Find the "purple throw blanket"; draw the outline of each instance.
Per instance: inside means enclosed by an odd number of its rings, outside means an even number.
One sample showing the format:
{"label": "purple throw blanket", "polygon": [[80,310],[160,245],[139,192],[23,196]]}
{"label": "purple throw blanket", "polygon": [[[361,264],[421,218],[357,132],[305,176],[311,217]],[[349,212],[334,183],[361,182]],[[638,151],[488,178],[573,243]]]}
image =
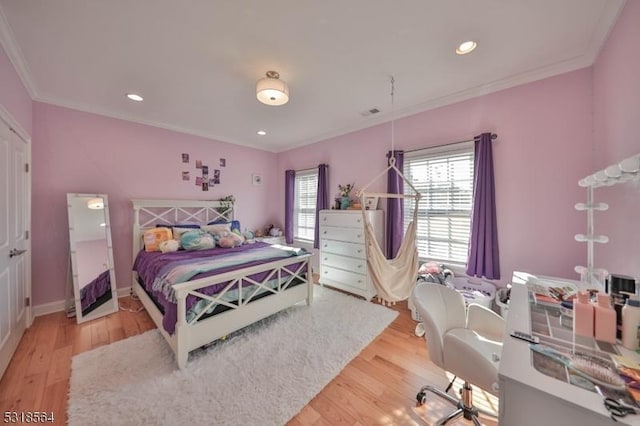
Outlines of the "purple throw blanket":
{"label": "purple throw blanket", "polygon": [[[163,327],[170,334],[174,333],[177,320],[177,305],[169,300],[161,290],[154,290],[153,283],[162,271],[167,269],[172,264],[182,264],[188,260],[199,261],[209,258],[222,257],[235,252],[248,252],[260,248],[269,247],[269,244],[259,242],[232,248],[222,248],[218,247],[206,250],[188,251],[181,250],[176,252],[168,253],[140,251],[136,258],[133,268],[141,279],[146,290],[163,308],[164,312],[163,321]],[[240,265],[225,267],[197,274],[190,279],[194,280],[269,262],[280,258],[254,260]],[[203,294],[210,295],[216,294],[225,288],[229,281],[227,281],[197,290]],[[200,300],[196,296],[188,295],[186,301],[186,310],[190,309]],[[253,280],[262,281],[270,271],[265,271],[250,276]],[[290,275],[283,271],[282,277]],[[303,251],[299,254],[307,253]]]}
{"label": "purple throw blanket", "polygon": [[110,279],[110,271],[106,270],[96,278],[81,289],[81,306],[83,311],[94,303],[99,298],[105,294],[106,292],[111,290]]}

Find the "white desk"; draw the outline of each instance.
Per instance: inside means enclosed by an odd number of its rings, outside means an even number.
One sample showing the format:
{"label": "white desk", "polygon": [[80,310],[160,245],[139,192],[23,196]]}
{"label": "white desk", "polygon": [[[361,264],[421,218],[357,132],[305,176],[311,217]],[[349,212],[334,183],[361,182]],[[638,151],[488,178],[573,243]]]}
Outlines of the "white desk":
{"label": "white desk", "polygon": [[[522,330],[531,333],[531,321],[528,291],[526,285],[521,283],[513,283],[507,321],[507,326],[499,370],[500,392],[500,407],[499,418],[501,426],[533,426],[578,425],[583,426],[616,424],[612,420],[604,406],[602,397],[598,394],[546,375],[535,369],[532,364],[532,355],[528,343],[508,336],[512,330]],[[630,415],[618,419],[620,425],[640,425],[640,415]],[[624,356],[630,355],[631,351],[621,350]]]}

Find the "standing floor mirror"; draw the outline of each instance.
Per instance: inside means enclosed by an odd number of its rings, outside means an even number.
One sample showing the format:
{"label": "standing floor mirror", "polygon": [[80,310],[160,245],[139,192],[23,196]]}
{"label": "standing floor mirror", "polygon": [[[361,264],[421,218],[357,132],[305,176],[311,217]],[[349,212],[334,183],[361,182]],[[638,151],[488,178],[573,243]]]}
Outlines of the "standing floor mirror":
{"label": "standing floor mirror", "polygon": [[116,312],[118,308],[109,214],[107,195],[103,194],[77,194],[67,193],[71,265],[75,305],[75,312],[78,324],[106,315]]}

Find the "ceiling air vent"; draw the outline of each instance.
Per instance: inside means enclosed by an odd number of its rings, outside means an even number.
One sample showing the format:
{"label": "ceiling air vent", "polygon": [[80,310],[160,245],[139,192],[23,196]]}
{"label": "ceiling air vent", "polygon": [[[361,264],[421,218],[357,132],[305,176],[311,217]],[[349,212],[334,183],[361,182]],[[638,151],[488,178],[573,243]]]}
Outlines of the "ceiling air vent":
{"label": "ceiling air vent", "polygon": [[372,108],[364,111],[363,110],[360,114],[365,117],[376,114],[380,113],[381,111],[379,108],[375,107]]}

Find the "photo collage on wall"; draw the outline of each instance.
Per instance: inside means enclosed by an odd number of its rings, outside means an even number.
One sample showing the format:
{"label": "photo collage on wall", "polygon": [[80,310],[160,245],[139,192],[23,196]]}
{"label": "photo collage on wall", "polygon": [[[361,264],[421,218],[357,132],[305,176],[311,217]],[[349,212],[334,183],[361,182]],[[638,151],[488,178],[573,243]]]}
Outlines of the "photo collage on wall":
{"label": "photo collage on wall", "polygon": [[[219,168],[211,170],[209,166],[204,164],[202,160],[195,160],[195,185],[202,188],[202,191],[209,191],[210,188],[221,184],[221,172],[220,168],[226,167],[226,158],[219,158]],[[182,170],[182,181],[191,181],[191,172],[187,170]],[[186,153],[182,153],[182,163],[186,164],[190,164],[190,154]]]}

